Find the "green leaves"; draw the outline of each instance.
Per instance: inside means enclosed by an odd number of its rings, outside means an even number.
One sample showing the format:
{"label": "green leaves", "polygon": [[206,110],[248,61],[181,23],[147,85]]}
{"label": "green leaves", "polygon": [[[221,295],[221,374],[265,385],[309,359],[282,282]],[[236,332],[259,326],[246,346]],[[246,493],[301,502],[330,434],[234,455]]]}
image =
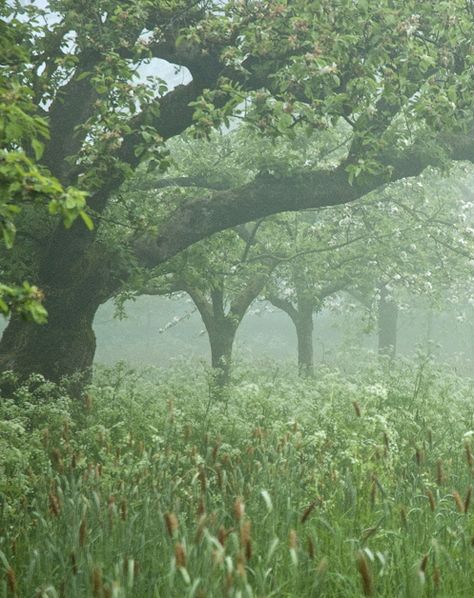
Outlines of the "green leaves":
{"label": "green leaves", "polygon": [[76,219],[80,217],[89,230],[93,230],[93,223],[90,217],[85,211],[86,203],[86,194],[83,192],[73,188],[71,188],[66,192],[62,193],[57,199],[53,199],[49,202],[48,207],[49,213],[53,215],[60,215],[62,218],[66,228],[70,228]]}
{"label": "green leaves", "polygon": [[12,286],[0,283],[0,314],[7,316],[13,311],[19,314],[26,319],[34,322],[38,324],[44,324],[47,320],[47,312],[42,303],[44,296],[39,288],[24,281],[23,286]]}

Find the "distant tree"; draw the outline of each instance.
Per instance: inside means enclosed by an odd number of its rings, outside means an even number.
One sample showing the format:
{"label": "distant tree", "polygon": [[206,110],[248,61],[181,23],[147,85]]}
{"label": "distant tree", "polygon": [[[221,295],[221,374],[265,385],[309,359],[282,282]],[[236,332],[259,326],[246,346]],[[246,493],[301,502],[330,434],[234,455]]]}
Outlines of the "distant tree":
{"label": "distant tree", "polygon": [[446,306],[447,297],[459,302],[459,297],[471,293],[474,288],[474,271],[472,267],[474,255],[474,214],[472,198],[468,186],[474,175],[473,169],[460,165],[447,180],[435,171],[428,171],[416,181],[408,182],[388,188],[378,197],[378,208],[364,217],[374,231],[384,230],[383,219],[392,227],[393,236],[389,242],[383,242],[370,262],[371,272],[377,278],[367,279],[367,284],[352,288],[351,293],[373,312],[379,352],[393,357],[396,351],[399,304],[411,303],[413,296],[424,298],[424,302],[438,310]]}
{"label": "distant tree", "polygon": [[239,232],[232,230],[222,233],[214,238],[197,244],[169,263],[170,274],[150,279],[136,285],[136,294],[161,295],[183,292],[188,294],[199,311],[209,339],[211,354],[211,364],[216,395],[230,383],[233,345],[238,328],[254,300],[260,295],[276,263],[275,259],[247,262],[248,258],[252,256],[252,246],[256,241],[256,233],[261,224],[257,223]]}
{"label": "distant tree", "polygon": [[301,374],[311,373],[313,369],[313,315],[323,308],[326,300],[344,290],[359,299],[375,316],[379,352],[394,357],[396,349],[398,303],[411,295],[428,296],[432,304],[442,303],[449,289],[456,295],[463,289],[474,289],[474,271],[472,267],[474,252],[474,214],[471,201],[459,184],[471,180],[474,172],[461,166],[451,179],[444,180],[436,172],[427,172],[420,180],[386,187],[384,191],[372,194],[359,204],[293,217],[291,240],[294,256],[301,252],[301,257],[275,269],[271,285],[267,285],[266,298],[275,306],[289,315],[295,326],[298,344],[298,363]]}

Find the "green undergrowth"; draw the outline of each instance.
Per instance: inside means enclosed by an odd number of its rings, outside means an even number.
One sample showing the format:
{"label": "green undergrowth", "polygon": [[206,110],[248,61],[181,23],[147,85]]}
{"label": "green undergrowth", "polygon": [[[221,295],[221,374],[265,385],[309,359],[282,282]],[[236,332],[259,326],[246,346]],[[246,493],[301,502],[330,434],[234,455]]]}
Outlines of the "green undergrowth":
{"label": "green undergrowth", "polygon": [[168,371],[128,371],[124,365],[97,373],[83,400],[68,399],[65,390],[34,377],[0,405],[0,596],[85,597],[316,597],[386,596],[391,597],[472,596],[474,573],[474,504],[470,504],[473,468],[474,398],[472,382],[426,360],[411,363],[373,364],[352,375],[321,367],[313,380],[299,381],[294,372],[273,367],[239,368],[234,386],[217,402],[205,376],[185,365]]}

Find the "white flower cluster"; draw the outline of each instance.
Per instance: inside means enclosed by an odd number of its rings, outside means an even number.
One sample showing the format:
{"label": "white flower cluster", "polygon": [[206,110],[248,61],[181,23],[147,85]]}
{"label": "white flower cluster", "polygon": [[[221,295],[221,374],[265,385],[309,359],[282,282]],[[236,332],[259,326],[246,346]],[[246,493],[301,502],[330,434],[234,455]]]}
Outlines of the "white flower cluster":
{"label": "white flower cluster", "polygon": [[379,383],[374,383],[376,384],[369,385],[364,388],[365,393],[370,396],[381,399],[386,400],[388,395],[388,391],[386,387]]}

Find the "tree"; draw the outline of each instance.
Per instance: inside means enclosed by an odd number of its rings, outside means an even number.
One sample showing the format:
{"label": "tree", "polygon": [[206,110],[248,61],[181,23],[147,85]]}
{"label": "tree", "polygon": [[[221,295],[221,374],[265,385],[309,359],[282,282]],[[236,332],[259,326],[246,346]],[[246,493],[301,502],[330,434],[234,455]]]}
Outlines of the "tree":
{"label": "tree", "polygon": [[428,296],[433,305],[442,301],[448,291],[458,293],[460,288],[471,288],[474,281],[472,266],[474,249],[472,205],[462,188],[472,177],[472,171],[462,166],[452,173],[452,178],[443,180],[438,173],[429,171],[415,181],[387,186],[383,191],[372,194],[356,205],[321,211],[315,215],[296,216],[290,237],[296,254],[301,258],[275,270],[273,286],[267,285],[267,299],[274,305],[288,314],[295,325],[298,343],[298,361],[300,373],[311,373],[313,369],[313,314],[321,310],[326,300],[343,291],[356,297],[375,313],[379,353],[394,357],[396,348],[398,303],[413,295]]}
{"label": "tree", "polygon": [[[2,57],[0,68],[0,229],[1,241],[7,250],[6,259],[8,260],[17,235],[16,220],[23,211],[31,211],[38,217],[38,208],[60,216],[68,229],[79,215],[90,229],[93,224],[85,211],[85,194],[73,188],[64,189],[58,181],[35,163],[41,157],[48,134],[46,121],[36,114],[30,91],[23,83],[22,75],[11,68],[25,59],[25,52],[16,44],[16,40],[10,28],[0,21],[0,53]],[[39,324],[46,322],[47,314],[42,304],[43,292],[36,286],[22,280],[19,284],[0,282],[0,314],[7,317],[12,311],[18,317]],[[13,18],[10,24],[22,27]],[[8,269],[4,263],[1,268],[2,274]]]}
{"label": "tree", "polygon": [[364,256],[359,247],[351,248],[350,252],[340,255],[339,250],[351,244],[357,245],[361,239],[358,235],[348,241],[347,233],[331,215],[323,215],[319,218],[313,214],[304,216],[296,215],[287,221],[287,241],[294,257],[290,261],[286,261],[275,270],[272,281],[267,284],[265,298],[273,305],[287,314],[295,327],[297,342],[297,357],[299,373],[303,377],[311,377],[314,373],[313,340],[313,316],[324,308],[326,300],[353,283],[355,278],[348,271],[352,266],[352,262],[359,260]]}
{"label": "tree", "polygon": [[259,296],[276,264],[276,260],[248,261],[252,253],[252,247],[256,242],[256,235],[261,223],[257,223],[250,227],[239,231],[231,230],[221,233],[212,239],[198,243],[170,262],[167,267],[171,271],[165,276],[145,280],[143,285],[135,283],[135,294],[159,295],[185,292],[190,296],[200,314],[209,338],[214,391],[217,397],[221,396],[223,390],[231,381],[232,352],[237,330],[253,301]]}
{"label": "tree", "polygon": [[384,230],[383,219],[392,224],[392,238],[381,245],[371,260],[372,281],[365,285],[350,289],[351,293],[372,312],[378,339],[378,352],[393,357],[396,351],[397,337],[397,324],[400,306],[405,309],[417,297],[424,298],[423,302],[436,310],[446,307],[446,297],[456,298],[470,292],[473,282],[472,260],[474,253],[472,226],[474,219],[470,194],[467,187],[472,179],[472,168],[462,165],[452,171],[449,178],[443,178],[439,172],[427,170],[418,180],[407,182],[385,189],[378,199],[378,208],[372,211],[371,217],[365,216],[374,231]]}
{"label": "tree", "polygon": [[[28,54],[21,75],[40,114],[48,118],[50,134],[40,161],[64,186],[73,184],[89,194],[88,201],[96,226],[92,232],[75,223],[67,233],[52,220],[40,232],[41,251],[31,254],[29,267],[39,288],[44,292],[49,323],[39,328],[12,316],[0,344],[0,368],[14,368],[22,375],[36,370],[53,379],[91,366],[95,347],[92,321],[99,304],[118,292],[128,274],[115,253],[99,241],[102,214],[118,194],[119,187],[141,162],[164,165],[167,156],[163,143],[194,125],[197,133],[205,134],[251,103],[245,117],[268,136],[292,135],[296,128],[305,128],[314,133],[347,122],[350,133],[344,158],[332,168],[311,166],[291,173],[263,172],[242,186],[182,203],[177,210],[168,214],[152,238],[148,235],[133,245],[143,265],[158,266],[192,244],[221,230],[283,211],[320,207],[353,201],[388,181],[415,175],[440,158],[473,159],[474,144],[468,130],[472,112],[472,76],[468,60],[473,21],[469,4],[456,0],[444,3],[383,1],[374,8],[363,2],[229,2],[140,0],[50,1],[45,8],[9,1],[0,9],[4,24]],[[156,57],[189,69],[192,81],[169,90],[156,78],[146,82],[136,78],[140,64]]]}

